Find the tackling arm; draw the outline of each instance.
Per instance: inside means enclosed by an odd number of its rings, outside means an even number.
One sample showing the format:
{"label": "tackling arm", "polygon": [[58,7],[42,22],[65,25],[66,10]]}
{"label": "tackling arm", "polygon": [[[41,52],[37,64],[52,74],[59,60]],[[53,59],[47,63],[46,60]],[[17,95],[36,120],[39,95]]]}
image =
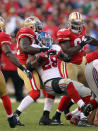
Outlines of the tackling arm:
{"label": "tackling arm", "polygon": [[81,46],[79,45],[78,45],[74,47],[70,47],[70,41],[61,41],[60,44],[62,49],[64,53],[69,54],[67,55],[71,56],[75,54],[80,50],[81,50]]}
{"label": "tackling arm", "polygon": [[92,38],[92,40],[89,44],[91,45],[98,46],[98,39]]}
{"label": "tackling arm", "polygon": [[28,37],[24,37],[20,39],[20,47],[22,52],[24,53],[33,55],[37,53],[44,52],[48,50],[48,48],[35,48],[30,45],[30,39]]}
{"label": "tackling arm", "polygon": [[32,76],[30,72],[20,64],[19,60],[17,58],[12,52],[9,46],[10,45],[4,44],[2,46],[2,50],[3,52],[8,58],[11,62],[12,63],[22,70],[23,71],[24,71],[29,78],[32,78]]}

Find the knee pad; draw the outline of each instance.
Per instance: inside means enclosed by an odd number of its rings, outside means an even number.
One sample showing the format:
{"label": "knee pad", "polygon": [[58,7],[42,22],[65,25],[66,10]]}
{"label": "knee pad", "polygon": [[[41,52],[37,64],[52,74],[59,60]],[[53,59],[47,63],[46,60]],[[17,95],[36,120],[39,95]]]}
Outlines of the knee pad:
{"label": "knee pad", "polygon": [[31,98],[35,100],[39,98],[40,96],[40,90],[33,90],[29,92],[29,96],[33,97]]}

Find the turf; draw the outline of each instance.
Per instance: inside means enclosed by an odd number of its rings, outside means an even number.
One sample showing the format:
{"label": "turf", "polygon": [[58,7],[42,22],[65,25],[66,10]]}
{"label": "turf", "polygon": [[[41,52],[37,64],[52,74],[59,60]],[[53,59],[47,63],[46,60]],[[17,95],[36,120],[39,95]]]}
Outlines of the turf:
{"label": "turf", "polygon": [[[12,130],[9,126],[7,122],[7,119],[6,114],[3,108],[2,104],[0,104],[0,131],[13,131],[11,130],[16,131],[98,131],[98,127],[77,127],[73,125],[72,125],[67,121],[65,119],[63,114],[62,113],[62,118],[60,119],[64,122],[64,126],[39,126],[39,124],[38,123],[40,118],[42,114],[43,108],[43,104],[35,103],[33,103],[28,109],[24,111],[20,118],[21,122],[23,122],[25,125],[25,127],[21,127],[17,126],[17,127],[13,129]],[[53,108],[51,113],[51,117],[52,117],[56,109],[57,105],[56,103]],[[13,105],[12,103],[13,109],[14,112],[15,110],[19,104],[20,103],[14,103]]]}

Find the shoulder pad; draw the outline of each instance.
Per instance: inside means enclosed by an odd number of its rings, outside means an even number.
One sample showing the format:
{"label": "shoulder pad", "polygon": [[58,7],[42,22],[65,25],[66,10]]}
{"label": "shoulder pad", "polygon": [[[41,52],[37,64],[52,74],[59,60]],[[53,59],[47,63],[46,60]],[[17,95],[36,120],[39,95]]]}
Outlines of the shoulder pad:
{"label": "shoulder pad", "polygon": [[24,27],[20,29],[17,34],[18,39],[22,38],[23,37],[28,37],[32,39],[34,38],[35,40],[36,36],[34,32],[31,28],[25,27]]}
{"label": "shoulder pad", "polygon": [[70,36],[70,30],[68,29],[60,29],[57,33],[57,38],[59,42],[62,41],[70,40],[69,34]]}

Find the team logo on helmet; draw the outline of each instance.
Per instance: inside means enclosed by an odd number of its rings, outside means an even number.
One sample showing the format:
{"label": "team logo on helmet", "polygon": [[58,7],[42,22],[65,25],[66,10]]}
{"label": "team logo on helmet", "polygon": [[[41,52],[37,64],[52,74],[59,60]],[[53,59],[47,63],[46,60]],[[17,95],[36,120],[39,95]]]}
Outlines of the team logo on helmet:
{"label": "team logo on helmet", "polygon": [[53,40],[50,34],[46,32],[41,32],[38,37],[38,38],[42,45],[46,47],[51,48],[53,41]]}

